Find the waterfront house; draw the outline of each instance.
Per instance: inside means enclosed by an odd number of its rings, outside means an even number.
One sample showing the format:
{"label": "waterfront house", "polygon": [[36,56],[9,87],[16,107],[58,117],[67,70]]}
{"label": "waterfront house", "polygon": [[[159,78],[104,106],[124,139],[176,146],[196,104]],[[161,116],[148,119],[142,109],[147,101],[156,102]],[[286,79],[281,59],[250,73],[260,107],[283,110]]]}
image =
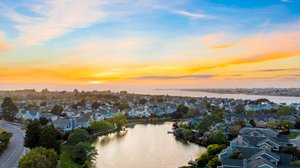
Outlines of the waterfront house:
{"label": "waterfront house", "polygon": [[218,155],[218,157],[222,164],[223,165],[218,167],[223,168],[244,168],[248,167],[252,168],[262,168],[266,167],[270,168],[283,167],[287,167],[292,160],[292,155],[280,152],[283,147],[287,146],[288,142],[287,136],[282,135],[277,131],[271,129],[255,128],[250,128],[246,127],[241,129],[237,138],[233,139],[230,143],[230,146],[222,150]]}
{"label": "waterfront house", "polygon": [[54,127],[59,129],[64,132],[68,132],[73,130],[74,128],[74,121],[75,120],[71,119],[60,118],[56,120],[53,123]]}

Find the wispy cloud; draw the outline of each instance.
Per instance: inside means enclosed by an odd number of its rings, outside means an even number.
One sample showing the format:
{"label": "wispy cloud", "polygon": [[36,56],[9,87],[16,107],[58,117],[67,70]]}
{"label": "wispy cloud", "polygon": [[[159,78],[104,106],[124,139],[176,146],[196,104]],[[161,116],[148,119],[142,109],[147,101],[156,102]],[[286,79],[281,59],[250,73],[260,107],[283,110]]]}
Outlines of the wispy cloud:
{"label": "wispy cloud", "polygon": [[229,48],[232,46],[229,44],[225,44],[223,45],[216,45],[210,46],[208,47],[213,50],[217,50]]}
{"label": "wispy cloud", "polygon": [[4,16],[5,15],[11,19],[16,23],[16,29],[20,31],[20,39],[24,44],[29,45],[35,45],[61,36],[66,33],[70,32],[76,29],[88,27],[96,23],[101,21],[105,14],[99,7],[100,5],[105,4],[105,1],[88,0],[88,1],[75,0],[71,1],[67,0],[54,0],[50,1],[45,1],[42,3],[37,3],[27,4],[23,6],[35,14],[35,16],[27,16],[18,12],[14,9],[6,8]]}
{"label": "wispy cloud", "polygon": [[290,0],[280,0],[280,1],[286,3],[290,3],[294,1]]}
{"label": "wispy cloud", "polygon": [[257,72],[273,72],[288,71],[299,71],[300,69],[300,68],[279,68],[277,69],[265,69],[255,71]]}
{"label": "wispy cloud", "polygon": [[173,12],[180,15],[195,19],[213,19],[214,17],[212,16],[200,13],[194,13],[182,10],[174,10]]}
{"label": "wispy cloud", "polygon": [[180,76],[145,76],[134,78],[135,79],[190,79],[188,78],[193,79],[206,79],[215,77],[217,75],[184,75]]}

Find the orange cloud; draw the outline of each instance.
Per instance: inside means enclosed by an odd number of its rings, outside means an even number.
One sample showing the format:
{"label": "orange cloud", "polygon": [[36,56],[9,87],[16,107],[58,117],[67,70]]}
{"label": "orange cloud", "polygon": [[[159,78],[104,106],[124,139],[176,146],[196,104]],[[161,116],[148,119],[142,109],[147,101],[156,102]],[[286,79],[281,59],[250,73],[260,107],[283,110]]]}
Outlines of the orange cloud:
{"label": "orange cloud", "polygon": [[228,44],[223,44],[225,45],[219,45],[209,46],[210,49],[215,50],[224,49],[229,48],[232,46]]}

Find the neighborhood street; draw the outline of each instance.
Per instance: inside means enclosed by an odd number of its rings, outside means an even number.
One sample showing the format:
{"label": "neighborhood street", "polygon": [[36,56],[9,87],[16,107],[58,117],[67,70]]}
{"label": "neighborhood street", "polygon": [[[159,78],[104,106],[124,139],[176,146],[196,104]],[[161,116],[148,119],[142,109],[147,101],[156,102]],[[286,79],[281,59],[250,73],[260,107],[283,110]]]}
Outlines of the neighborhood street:
{"label": "neighborhood street", "polygon": [[0,120],[0,128],[2,128],[5,130],[13,133],[13,137],[11,139],[10,143],[8,147],[0,157],[0,168],[16,168],[18,164],[19,159],[24,151],[25,151],[25,149],[23,145],[24,139],[24,133],[19,127]]}

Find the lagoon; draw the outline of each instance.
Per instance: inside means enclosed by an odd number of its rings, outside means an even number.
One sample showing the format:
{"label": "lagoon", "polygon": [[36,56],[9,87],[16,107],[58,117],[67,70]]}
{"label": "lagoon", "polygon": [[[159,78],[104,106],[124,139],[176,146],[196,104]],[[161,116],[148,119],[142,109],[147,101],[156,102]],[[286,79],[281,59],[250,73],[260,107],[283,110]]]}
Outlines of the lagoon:
{"label": "lagoon", "polygon": [[96,161],[96,167],[99,168],[168,168],[174,168],[185,165],[192,159],[195,159],[199,155],[206,151],[206,148],[197,145],[193,143],[185,142],[178,140],[171,134],[167,134],[167,131],[171,130],[172,126],[172,122],[166,122],[159,124],[137,124],[123,132],[111,134],[107,136],[98,137],[95,144],[97,150],[99,154]]}

